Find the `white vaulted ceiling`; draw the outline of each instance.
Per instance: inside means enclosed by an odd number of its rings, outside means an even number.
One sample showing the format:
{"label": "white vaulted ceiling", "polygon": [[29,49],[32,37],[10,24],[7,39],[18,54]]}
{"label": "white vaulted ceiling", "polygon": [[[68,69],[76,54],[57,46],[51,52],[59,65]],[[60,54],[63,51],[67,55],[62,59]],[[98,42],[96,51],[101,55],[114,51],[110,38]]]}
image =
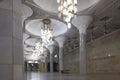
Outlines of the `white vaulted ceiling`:
{"label": "white vaulted ceiling", "polygon": [[[41,7],[41,9],[45,10],[46,11],[54,13],[58,13],[58,7],[57,0],[49,0],[51,1],[47,0],[33,0],[37,5]],[[95,4],[95,3],[99,1],[100,0],[78,0],[78,11],[82,11],[90,7]]]}
{"label": "white vaulted ceiling", "polygon": [[32,52],[34,49],[34,47],[27,47],[23,49],[26,51]]}
{"label": "white vaulted ceiling", "polygon": [[36,42],[40,40],[41,39],[35,38],[30,38],[26,40],[25,43],[26,44],[30,46],[35,46]]}
{"label": "white vaulted ceiling", "polygon": [[[41,35],[41,27],[43,26],[42,19],[37,19],[33,20],[29,21],[29,22],[26,26],[25,28],[27,32],[35,36],[36,36],[40,37]],[[55,19],[51,19],[51,26],[53,30],[52,29],[52,33],[51,31],[53,37],[54,37],[58,36],[67,32],[67,25],[64,23]]]}
{"label": "white vaulted ceiling", "polygon": [[[26,39],[24,43],[29,46],[34,47],[35,47],[36,42],[41,40],[38,38],[28,38],[27,41]],[[49,41],[51,42],[47,45],[49,46],[50,45],[54,45],[55,43],[55,41],[51,40],[53,41]],[[27,46],[26,48],[28,48]]]}

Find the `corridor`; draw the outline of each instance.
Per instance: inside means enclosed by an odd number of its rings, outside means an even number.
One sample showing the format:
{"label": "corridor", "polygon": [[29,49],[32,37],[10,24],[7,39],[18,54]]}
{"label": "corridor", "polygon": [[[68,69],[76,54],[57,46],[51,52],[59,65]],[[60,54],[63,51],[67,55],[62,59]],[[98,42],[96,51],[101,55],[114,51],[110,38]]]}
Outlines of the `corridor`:
{"label": "corridor", "polygon": [[0,0],[0,80],[120,80],[120,0]]}
{"label": "corridor", "polygon": [[83,76],[85,75],[81,76],[77,75],[73,74],[75,75],[71,74],[66,74],[52,73],[47,73],[33,72],[28,72],[27,75],[27,80],[120,80],[120,74],[99,74],[91,75]]}

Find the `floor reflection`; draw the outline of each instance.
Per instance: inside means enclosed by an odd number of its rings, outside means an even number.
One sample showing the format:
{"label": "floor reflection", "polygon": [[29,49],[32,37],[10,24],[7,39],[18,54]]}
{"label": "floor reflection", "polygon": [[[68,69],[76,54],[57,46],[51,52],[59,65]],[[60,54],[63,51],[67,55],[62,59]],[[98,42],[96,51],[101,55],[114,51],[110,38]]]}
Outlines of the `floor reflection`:
{"label": "floor reflection", "polygon": [[91,75],[83,76],[68,74],[62,74],[62,75],[58,73],[47,73],[33,72],[28,72],[27,75],[27,80],[120,80],[120,75],[118,74],[101,74]]}

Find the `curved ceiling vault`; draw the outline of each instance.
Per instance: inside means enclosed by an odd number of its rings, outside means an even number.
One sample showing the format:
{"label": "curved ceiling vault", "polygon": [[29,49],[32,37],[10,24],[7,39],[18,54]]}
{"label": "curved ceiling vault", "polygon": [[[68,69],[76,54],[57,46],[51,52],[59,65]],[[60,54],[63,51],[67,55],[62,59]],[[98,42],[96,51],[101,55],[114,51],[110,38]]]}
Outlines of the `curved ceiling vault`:
{"label": "curved ceiling vault", "polygon": [[35,43],[41,39],[35,38],[29,38],[25,41],[25,45],[26,44],[30,46],[35,46]]}
{"label": "curved ceiling vault", "polygon": [[34,47],[28,47],[24,48],[25,51],[32,52],[34,49]]}
{"label": "curved ceiling vault", "polygon": [[[25,40],[25,44],[32,47],[35,47],[36,42],[40,40],[39,38],[27,38],[29,39]],[[57,44],[54,42],[56,41],[50,41],[50,44],[49,42],[48,46]]]}
{"label": "curved ceiling vault", "polygon": [[[26,30],[29,34],[39,37],[41,36],[41,27],[43,26],[42,19],[34,19],[36,20],[32,20],[27,23],[25,27]],[[55,19],[51,19],[51,26],[53,30],[52,32],[51,32],[53,37],[56,37],[67,32],[67,25],[64,23]]]}
{"label": "curved ceiling vault", "polygon": [[[40,9],[42,9],[48,12],[54,13],[58,13],[58,7],[57,0],[49,0],[51,1],[47,0],[33,0],[35,4],[36,4],[42,8]],[[95,3],[99,1],[100,0],[78,0],[78,12],[82,11],[90,7],[95,4]],[[48,5],[48,3],[49,3],[49,4]]]}

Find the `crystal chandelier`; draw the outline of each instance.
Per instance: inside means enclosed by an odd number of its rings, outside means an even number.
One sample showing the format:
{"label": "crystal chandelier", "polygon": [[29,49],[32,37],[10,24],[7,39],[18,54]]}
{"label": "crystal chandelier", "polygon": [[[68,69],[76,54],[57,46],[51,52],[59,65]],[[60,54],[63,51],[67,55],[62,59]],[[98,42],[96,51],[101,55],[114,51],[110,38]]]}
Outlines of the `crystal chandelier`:
{"label": "crystal chandelier", "polygon": [[43,24],[41,27],[41,40],[37,41],[35,45],[35,50],[33,50],[33,55],[32,55],[34,59],[38,59],[41,54],[43,54],[44,50],[44,48],[47,48],[49,43],[52,39],[52,34],[51,33],[52,29],[50,24],[51,22],[51,20],[49,19],[44,19],[42,20]]}
{"label": "crystal chandelier", "polygon": [[41,54],[43,53],[44,47],[41,41],[37,41],[35,45],[35,50],[34,48],[32,56],[33,60],[34,60],[38,59]]}
{"label": "crystal chandelier", "polygon": [[50,24],[51,22],[51,20],[49,19],[44,19],[43,20],[42,19],[43,25],[41,29],[41,34],[42,42],[45,47],[47,47],[49,43],[52,39],[52,34],[51,33],[52,29]]}
{"label": "crystal chandelier", "polygon": [[71,22],[70,24],[71,21],[71,18],[75,17],[77,12],[77,0],[57,0],[59,7],[58,6],[59,15],[58,16],[64,20],[66,23],[67,21],[68,28],[72,27],[71,26]]}

